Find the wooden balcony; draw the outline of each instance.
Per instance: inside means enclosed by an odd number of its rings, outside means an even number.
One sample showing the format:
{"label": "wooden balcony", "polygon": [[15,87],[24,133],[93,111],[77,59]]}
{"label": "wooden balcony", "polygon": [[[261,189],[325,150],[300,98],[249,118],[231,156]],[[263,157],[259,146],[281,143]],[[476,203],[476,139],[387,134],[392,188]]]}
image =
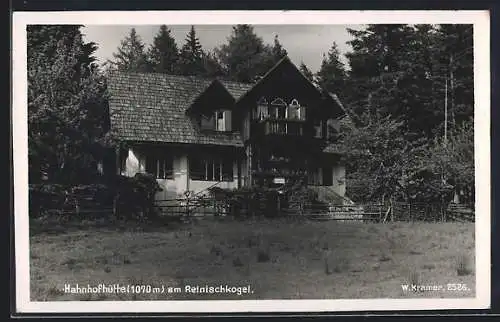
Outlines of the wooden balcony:
{"label": "wooden balcony", "polygon": [[299,136],[304,136],[304,123],[290,120],[286,119],[268,119],[261,122],[262,126],[264,135],[278,135]]}

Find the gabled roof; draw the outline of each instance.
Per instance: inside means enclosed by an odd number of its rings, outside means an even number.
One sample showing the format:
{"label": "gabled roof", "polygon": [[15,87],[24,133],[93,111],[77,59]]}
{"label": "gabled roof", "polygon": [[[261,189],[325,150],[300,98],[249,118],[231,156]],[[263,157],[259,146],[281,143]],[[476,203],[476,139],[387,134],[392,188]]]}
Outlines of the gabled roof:
{"label": "gabled roof", "polygon": [[317,91],[319,95],[321,93],[317,86],[314,84],[304,75],[300,71],[291,61],[288,56],[285,56],[281,59],[266,73],[251,87],[242,95],[237,99],[236,98],[236,103],[238,103],[247,97],[253,92],[257,90],[262,84],[266,82],[267,78],[271,75],[278,69],[282,67],[287,65],[292,66],[295,71],[305,80],[305,84],[306,84]]}
{"label": "gabled roof", "polygon": [[[244,146],[239,132],[224,133],[210,132],[202,132],[186,112],[196,102],[209,93],[211,88],[224,88],[237,103],[258,89],[274,71],[280,73],[281,67],[285,68],[290,67],[292,72],[303,78],[305,86],[314,93],[324,97],[324,93],[300,72],[286,55],[254,85],[222,80],[213,80],[192,76],[182,76],[153,73],[112,72],[108,78],[109,102],[111,134],[114,138],[124,141],[133,141],[196,144]],[[338,98],[334,94],[328,93],[328,97],[345,112]]]}
{"label": "gabled roof", "polygon": [[234,103],[235,99],[233,95],[229,91],[219,79],[215,79],[198,95],[194,97],[194,99],[188,105],[187,111],[194,110],[199,105],[203,105],[203,102],[207,102],[213,106],[215,102],[214,101],[218,101],[219,104],[224,103],[231,106],[231,108]]}
{"label": "gabled roof", "polygon": [[[155,73],[112,72],[108,79],[108,89],[110,93],[109,107],[110,111],[111,133],[115,138],[125,141],[140,141],[174,143],[221,145],[239,146],[243,145],[240,133],[236,132],[230,133],[202,133],[186,114],[187,109],[193,100],[201,94],[213,81],[193,76],[180,76]],[[234,82],[220,81],[232,96],[237,99],[248,89],[249,85]]]}

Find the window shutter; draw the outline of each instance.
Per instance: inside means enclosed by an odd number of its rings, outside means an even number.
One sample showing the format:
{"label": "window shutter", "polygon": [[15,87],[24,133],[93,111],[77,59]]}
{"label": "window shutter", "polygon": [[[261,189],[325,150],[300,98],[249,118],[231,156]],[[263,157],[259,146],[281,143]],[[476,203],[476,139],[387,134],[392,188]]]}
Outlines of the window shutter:
{"label": "window shutter", "polygon": [[228,110],[224,112],[225,126],[225,131],[232,131],[231,122],[232,124],[232,111]]}

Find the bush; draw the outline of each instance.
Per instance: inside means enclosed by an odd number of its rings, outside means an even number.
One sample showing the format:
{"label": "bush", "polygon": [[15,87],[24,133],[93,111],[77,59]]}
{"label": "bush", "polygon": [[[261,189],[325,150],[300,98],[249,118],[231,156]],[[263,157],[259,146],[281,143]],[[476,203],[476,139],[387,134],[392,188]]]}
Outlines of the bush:
{"label": "bush", "polygon": [[154,207],[154,202],[156,193],[162,190],[154,177],[148,174],[138,173],[133,177],[129,177],[119,176],[114,184],[114,191],[116,206],[116,215],[123,218],[136,218],[145,219],[155,217],[156,213]]}
{"label": "bush", "polygon": [[212,196],[219,200],[225,200],[228,204],[231,214],[236,217],[258,216],[271,217],[279,216],[289,211],[296,212],[306,212],[312,210],[321,210],[328,211],[328,205],[319,201],[317,193],[313,190],[304,186],[296,185],[285,190],[281,193],[274,189],[262,187],[245,187],[231,190],[227,189],[215,188],[211,191]]}
{"label": "bush", "polygon": [[279,213],[278,208],[278,200],[279,194],[277,191],[270,189],[258,187],[244,187],[233,190],[217,188],[211,190],[212,196],[219,200],[225,200],[229,206],[230,214],[236,217],[261,216],[274,217]]}
{"label": "bush", "polygon": [[81,205],[83,200],[86,204],[90,203],[92,208],[100,209],[117,207],[115,209],[117,216],[124,218],[140,218],[144,219],[149,218],[155,215],[154,208],[154,198],[156,193],[162,190],[153,176],[146,174],[137,174],[133,177],[117,176],[108,178],[105,182],[93,184],[88,184],[66,185],[54,183],[40,184],[31,184],[29,187],[29,207],[31,217],[36,217],[42,215],[59,214],[67,212],[70,213],[76,212],[76,202]]}
{"label": "bush", "polygon": [[99,183],[92,184],[67,185],[55,183],[47,183],[43,184],[33,184],[29,185],[29,212],[31,217],[37,217],[41,215],[45,215],[69,213],[76,211],[76,204],[82,204],[82,201],[89,200],[94,204],[96,208],[101,207],[108,207],[112,206],[113,200],[113,191],[108,185]]}
{"label": "bush", "polygon": [[68,188],[64,185],[58,184],[29,184],[29,213],[30,217],[37,217],[41,215],[47,214],[49,212],[61,212],[64,208],[67,195]]}

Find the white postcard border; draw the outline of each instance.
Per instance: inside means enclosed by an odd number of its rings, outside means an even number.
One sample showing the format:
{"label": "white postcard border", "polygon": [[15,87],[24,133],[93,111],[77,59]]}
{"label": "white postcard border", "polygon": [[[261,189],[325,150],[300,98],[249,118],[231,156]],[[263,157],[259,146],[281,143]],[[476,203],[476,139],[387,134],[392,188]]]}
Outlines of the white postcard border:
{"label": "white postcard border", "polygon": [[[465,309],[484,309],[490,306],[491,271],[490,260],[490,128],[490,24],[488,11],[449,11],[174,11],[144,11],[14,12],[13,17],[12,51],[13,75],[12,81],[13,97],[13,143],[14,205],[16,284],[16,307],[19,313],[52,313],[159,312],[163,313],[228,312],[324,312]],[[202,24],[236,24],[240,23],[261,24],[317,24],[418,23],[465,23],[474,25],[475,161],[476,193],[476,297],[464,299],[387,299],[311,300],[242,300],[220,301],[215,300],[177,301],[104,301],[88,302],[72,301],[50,302],[30,302],[28,204],[27,77],[26,28],[27,24],[150,25],[160,25],[166,21],[171,25]]]}

